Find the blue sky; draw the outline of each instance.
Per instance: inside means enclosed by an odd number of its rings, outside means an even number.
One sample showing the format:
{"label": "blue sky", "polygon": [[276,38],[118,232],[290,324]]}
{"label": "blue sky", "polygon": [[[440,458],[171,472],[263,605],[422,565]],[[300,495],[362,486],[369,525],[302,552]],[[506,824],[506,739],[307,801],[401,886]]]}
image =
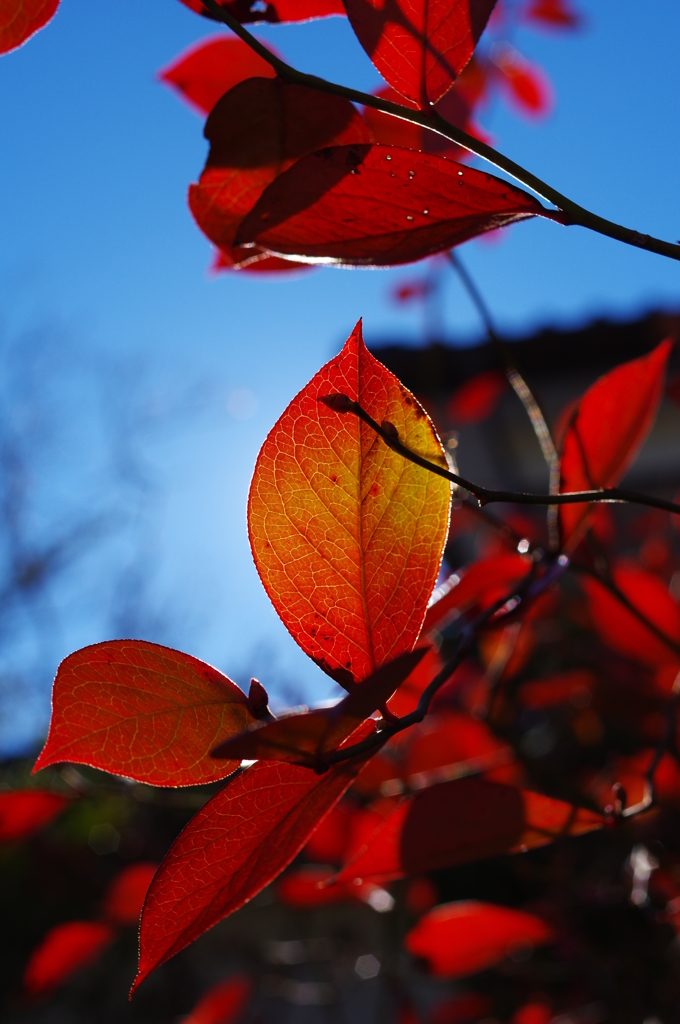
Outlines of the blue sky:
{"label": "blue sky", "polygon": [[[191,43],[217,30],[174,0],[117,0],[111,4],[64,0],[54,22],[18,51],[0,59],[1,148],[0,171],[0,320],[5,336],[20,339],[27,330],[49,329],[74,377],[89,360],[126,368],[138,387],[171,403],[194,386],[207,407],[146,447],[163,492],[152,530],[159,555],[153,586],[159,607],[176,604],[180,610],[165,641],[207,659],[244,683],[251,670],[283,697],[295,691],[323,700],[334,688],[301,654],[276,618],[252,566],[246,537],[245,506],[250,474],[260,443],[289,400],[342,343],[360,315],[368,338],[421,342],[421,313],[392,306],[388,292],[418,270],[370,271],[321,270],[271,282],[239,275],[208,277],[209,245],[193,224],[185,203],[186,186],[199,175],[207,151],[200,120],[154,80],[154,74]],[[680,164],[680,8],[673,4],[641,4],[628,0],[580,0],[589,26],[577,35],[522,30],[514,40],[520,51],[546,68],[556,88],[557,110],[545,124],[529,124],[498,105],[480,118],[500,149],[580,203],[623,224],[673,240],[680,239],[677,169]],[[498,245],[471,242],[460,249],[503,330],[517,334],[550,323],[578,324],[596,314],[624,317],[657,305],[680,306],[680,266],[575,228],[537,222],[515,226]],[[368,90],[381,81],[344,20],[335,18],[302,26],[274,26],[259,30],[293,65]],[[68,398],[69,440],[50,464],[56,495],[80,493],[76,468],[81,453],[94,447],[88,404]],[[89,598],[65,625],[57,654],[106,637],[107,617]],[[478,337],[478,320],[453,279],[445,290],[446,335],[462,344]],[[32,714],[15,730],[15,738],[45,726],[50,679],[39,680]]]}

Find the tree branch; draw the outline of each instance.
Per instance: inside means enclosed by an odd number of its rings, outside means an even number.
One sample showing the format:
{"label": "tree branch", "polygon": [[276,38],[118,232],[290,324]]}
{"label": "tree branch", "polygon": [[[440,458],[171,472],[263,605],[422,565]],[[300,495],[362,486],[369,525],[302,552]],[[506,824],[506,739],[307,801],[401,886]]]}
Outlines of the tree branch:
{"label": "tree branch", "polygon": [[[350,88],[298,71],[274,55],[216,0],[202,0],[204,6],[215,19],[223,23],[273,67],[277,74],[288,81],[331,94],[368,106],[431,130],[473,153],[509,175],[556,207],[566,215],[560,222],[570,225],[578,225],[633,246],[680,261],[680,245],[664,241],[612,222],[585,209],[518,164],[484,143],[446,121],[433,107],[426,111],[417,110]],[[549,209],[545,215],[558,219]]]}
{"label": "tree branch", "polygon": [[319,401],[340,414],[353,413],[375,431],[391,449],[415,464],[450,481],[474,495],[482,506],[494,502],[544,506],[548,505],[579,504],[595,502],[623,502],[657,508],[680,515],[680,505],[663,499],[622,488],[610,488],[598,490],[571,492],[548,495],[492,489],[472,482],[428,460],[409,449],[400,441],[395,427],[386,420],[381,426],[358,404],[345,395],[339,393],[319,397]]}

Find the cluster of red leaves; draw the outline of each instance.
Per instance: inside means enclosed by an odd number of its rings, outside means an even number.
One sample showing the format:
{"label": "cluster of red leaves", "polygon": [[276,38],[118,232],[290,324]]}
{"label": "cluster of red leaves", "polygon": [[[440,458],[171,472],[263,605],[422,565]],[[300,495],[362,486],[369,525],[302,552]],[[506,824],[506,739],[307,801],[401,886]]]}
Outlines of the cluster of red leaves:
{"label": "cluster of red leaves", "polygon": [[[141,921],[139,972],[135,983],[259,892],[287,867],[302,849],[313,864],[283,877],[279,897],[294,906],[310,907],[350,898],[377,904],[390,898],[384,884],[485,858],[511,855],[603,827],[594,779],[585,780],[581,806],[534,791],[512,747],[471,713],[494,681],[512,680],[526,663],[536,642],[535,625],[555,613],[558,576],[534,557],[507,550],[455,574],[433,594],[449,529],[450,483],[405,459],[358,417],[347,413],[351,400],[427,461],[446,468],[446,456],[431,421],[412,394],[367,351],[358,324],[341,352],[317,373],[273,426],[258,456],[248,502],[249,537],[258,572],[275,608],[298,645],[350,693],[334,707],[273,719],[263,687],[254,680],[248,696],[222,674],[187,655],[139,641],[116,641],[85,649],[64,660],[56,677],[50,733],[35,769],[69,759],[155,785],[187,785],[231,776],[181,832],[150,884]],[[574,462],[572,435],[579,439],[577,468],[587,465],[590,485],[617,481],[646,436],[658,407],[670,345],[666,341],[647,356],[618,368],[594,384],[567,421],[562,471],[564,486],[571,485]],[[664,676],[680,666],[680,609],[652,573],[620,564],[610,578],[582,577],[593,626],[608,646]],[[461,976],[497,963],[518,946],[547,944],[555,936],[551,926],[530,912],[466,902],[432,908],[409,935],[405,946],[443,976]],[[439,690],[427,719],[381,744],[377,730],[412,712],[444,661],[442,639],[487,613],[477,641],[481,673],[470,663]],[[593,673],[576,669],[560,677],[525,682],[517,695],[526,707],[544,707],[593,691]],[[67,925],[74,950],[86,947],[77,928],[112,929],[121,893],[105,898],[105,921]],[[619,766],[622,777],[643,778],[637,762]],[[563,544],[576,547],[575,529],[562,520]],[[332,760],[346,746],[357,747],[345,760]],[[519,618],[509,596],[523,594]],[[604,430],[594,407],[609,410]],[[413,897],[427,911],[429,896]],[[631,781],[631,794],[645,788]]]}
{"label": "cluster of red leaves", "polygon": [[[162,81],[176,89],[193,108],[209,115],[204,134],[212,146],[200,181],[189,190],[189,205],[198,225],[218,249],[214,268],[280,272],[316,262],[383,266],[415,261],[488,231],[545,211],[527,194],[494,177],[459,167],[451,158],[464,158],[466,151],[431,131],[366,106],[360,116],[348,101],[276,79],[270,65],[239,40],[216,37],[191,48],[159,74]],[[495,43],[487,57],[470,58],[496,1],[444,2],[438,7],[419,0],[404,0],[385,8],[347,0],[346,13],[363,46],[389,84],[376,95],[415,108],[434,107],[450,124],[484,138],[472,115],[500,87],[527,113],[545,113],[549,107],[549,88],[543,75],[507,44]],[[270,4],[257,11],[234,2],[221,5],[241,22],[303,20],[346,11],[323,0],[306,5]],[[562,4],[553,2],[550,15],[537,4],[522,13],[528,22],[572,25]],[[200,0],[186,5],[209,16]]]}

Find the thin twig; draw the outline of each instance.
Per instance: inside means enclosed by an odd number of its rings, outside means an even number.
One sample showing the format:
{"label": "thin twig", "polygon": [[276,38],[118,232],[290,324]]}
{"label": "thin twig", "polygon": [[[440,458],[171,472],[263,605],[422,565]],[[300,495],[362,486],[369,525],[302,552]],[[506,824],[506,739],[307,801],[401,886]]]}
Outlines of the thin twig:
{"label": "thin twig", "polygon": [[[560,461],[547,420],[546,414],[539,400],[531,390],[518,366],[509,346],[500,337],[495,330],[489,309],[474,281],[461,259],[452,249],[446,254],[485,325],[490,340],[504,365],[508,381],[525,408],[549,471],[549,494],[559,493],[560,471]],[[559,549],[559,532],[557,526],[557,509],[553,506],[549,506],[547,520],[549,548],[553,552]]]}
{"label": "thin twig", "polygon": [[350,88],[298,71],[277,57],[260,42],[232,15],[215,0],[202,0],[204,6],[214,18],[228,27],[274,68],[277,74],[288,81],[374,108],[433,131],[473,153],[506,173],[556,207],[560,213],[545,208],[544,216],[567,225],[579,225],[630,245],[680,261],[680,245],[667,242],[612,222],[585,209],[518,164],[471,135],[449,123],[432,106],[426,111],[413,109],[355,89]]}
{"label": "thin twig", "polygon": [[358,403],[343,394],[336,393],[320,397],[318,400],[340,414],[353,413],[375,431],[391,449],[415,464],[467,490],[476,497],[481,506],[496,502],[543,506],[547,505],[580,504],[595,502],[616,503],[624,502],[657,508],[680,515],[680,505],[667,500],[621,488],[610,488],[598,490],[571,492],[549,495],[491,489],[472,482],[428,460],[412,451],[400,441],[395,426],[385,421],[381,427]]}

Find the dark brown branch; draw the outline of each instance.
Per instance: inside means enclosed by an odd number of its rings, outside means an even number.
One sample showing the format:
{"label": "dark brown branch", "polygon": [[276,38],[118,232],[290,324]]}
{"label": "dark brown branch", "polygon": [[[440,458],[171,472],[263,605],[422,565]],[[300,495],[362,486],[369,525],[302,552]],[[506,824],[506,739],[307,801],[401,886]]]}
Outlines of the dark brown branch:
{"label": "dark brown branch", "polygon": [[475,636],[476,630],[489,621],[514,598],[520,599],[529,594],[536,575],[536,565],[534,565],[518,585],[465,626],[461,630],[455,652],[421,694],[416,708],[408,714],[385,723],[382,729],[366,739],[352,746],[338,749],[324,759],[323,770],[327,770],[330,765],[351,759],[356,756],[381,747],[394,735],[422,721],[428,713],[431,702],[438,691],[444,685],[459,666],[469,651]]}
{"label": "dark brown branch", "polygon": [[492,489],[472,482],[428,460],[409,449],[400,441],[395,426],[386,422],[381,426],[358,404],[345,395],[336,393],[321,397],[317,400],[322,402],[340,414],[352,413],[368,425],[396,452],[415,464],[467,490],[477,498],[481,506],[495,502],[503,502],[538,506],[605,502],[609,503],[623,502],[656,508],[680,515],[680,505],[663,499],[622,488],[610,488],[599,490],[571,492],[548,495]]}
{"label": "dark brown branch", "polygon": [[[508,381],[525,408],[549,471],[549,491],[550,495],[559,493],[560,477],[560,460],[554,443],[545,412],[540,402],[532,392],[509,347],[496,333],[490,313],[486,304],[474,281],[458,255],[450,250],[447,255],[484,323],[489,337],[504,365]],[[552,505],[548,507],[547,520],[549,550],[556,552],[559,548],[558,509]]]}
{"label": "dark brown branch", "polygon": [[274,68],[278,75],[291,82],[348,99],[384,112],[431,130],[473,153],[514,178],[562,211],[560,215],[546,208],[545,216],[568,225],[579,225],[630,245],[680,261],[680,244],[670,243],[612,222],[585,209],[512,160],[442,118],[432,106],[428,111],[414,109],[298,71],[274,55],[216,0],[202,0],[204,6],[214,18],[228,27]]}

